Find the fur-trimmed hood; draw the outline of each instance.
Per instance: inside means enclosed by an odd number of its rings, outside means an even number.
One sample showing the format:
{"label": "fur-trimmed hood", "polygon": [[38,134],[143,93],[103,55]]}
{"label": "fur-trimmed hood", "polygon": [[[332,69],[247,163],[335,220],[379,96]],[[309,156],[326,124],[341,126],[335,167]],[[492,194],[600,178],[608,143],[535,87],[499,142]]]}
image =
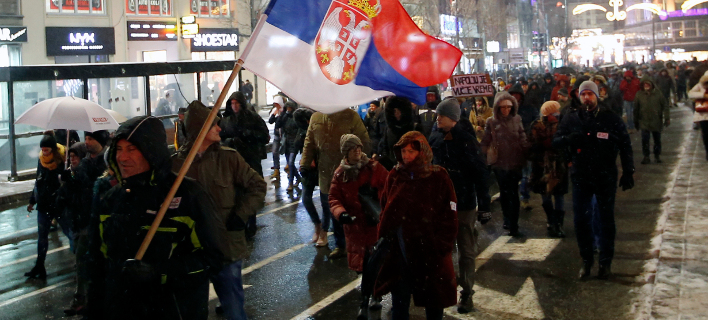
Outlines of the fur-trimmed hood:
{"label": "fur-trimmed hood", "polygon": [[499,106],[500,102],[504,100],[508,100],[512,101],[513,105],[512,109],[508,117],[513,117],[517,115],[519,106],[518,102],[510,93],[502,91],[496,94],[494,101],[493,108],[493,114],[495,119],[501,119],[501,112]]}

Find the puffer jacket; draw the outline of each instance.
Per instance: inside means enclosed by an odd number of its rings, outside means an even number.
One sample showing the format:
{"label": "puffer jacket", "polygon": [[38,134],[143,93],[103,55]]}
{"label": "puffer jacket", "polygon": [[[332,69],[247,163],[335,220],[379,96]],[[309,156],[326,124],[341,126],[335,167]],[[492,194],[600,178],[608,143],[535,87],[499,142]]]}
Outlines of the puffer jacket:
{"label": "puffer jacket", "polygon": [[[219,248],[226,236],[225,232],[217,232],[210,225],[223,225],[215,211],[214,204],[209,194],[193,180],[185,179],[177,191],[142,261],[152,266],[153,270],[145,282],[131,281],[122,271],[125,260],[134,258],[163,201],[177,177],[171,171],[171,162],[164,126],[157,118],[141,116],[129,119],[117,130],[109,151],[109,165],[115,173],[119,184],[104,193],[93,210],[89,232],[89,268],[90,272],[88,314],[93,319],[178,319],[208,319],[209,274],[215,269],[220,269],[223,257]],[[150,166],[150,170],[127,178],[122,176],[116,159],[117,145],[121,140],[128,140],[140,150]]]}
{"label": "puffer jacket", "polygon": [[[518,104],[515,98],[506,92],[501,92],[496,95],[493,107],[494,116],[487,120],[484,137],[481,142],[482,149],[486,154],[493,143],[498,151],[498,157],[496,162],[491,166],[504,170],[520,170],[526,163],[526,152],[529,148],[529,144],[521,121],[521,117],[517,115]],[[505,117],[502,116],[499,103],[504,100],[512,100],[513,106],[509,116]]]}
{"label": "puffer jacket", "polygon": [[645,76],[641,81],[642,88],[645,83],[649,83],[652,85],[652,89],[648,92],[643,89],[636,94],[635,99],[633,103],[634,107],[634,125],[641,130],[646,130],[654,132],[658,132],[662,131],[664,123],[670,119],[670,111],[668,102],[660,90],[660,89],[655,86],[654,83],[649,76]]}

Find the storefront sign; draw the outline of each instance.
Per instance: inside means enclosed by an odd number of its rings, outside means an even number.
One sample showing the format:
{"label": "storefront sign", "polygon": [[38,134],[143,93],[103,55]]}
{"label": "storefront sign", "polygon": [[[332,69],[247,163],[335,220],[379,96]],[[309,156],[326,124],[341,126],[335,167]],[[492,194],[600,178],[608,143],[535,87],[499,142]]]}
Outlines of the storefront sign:
{"label": "storefront sign", "polygon": [[81,13],[89,13],[104,14],[104,0],[48,0],[48,12]]}
{"label": "storefront sign", "polygon": [[497,41],[487,41],[487,52],[491,53],[495,53],[500,52],[500,43]]}
{"label": "storefront sign", "polygon": [[78,55],[102,55],[115,54],[115,32],[114,28],[106,27],[46,27],[46,40],[47,56]]}
{"label": "storefront sign", "polygon": [[458,97],[485,96],[493,96],[494,90],[490,77],[486,74],[469,74],[465,75],[459,75],[450,77],[450,82],[452,86],[452,90],[453,96]]}
{"label": "storefront sign", "polygon": [[134,15],[171,16],[172,12],[171,13],[172,7],[171,0],[126,0],[126,14],[130,15]]}
{"label": "storefront sign", "polygon": [[440,16],[441,32],[444,35],[456,35],[457,33],[455,29],[455,25],[457,24],[459,33],[462,33],[462,28],[461,23],[457,22],[457,20],[455,16],[441,14]]}
{"label": "storefront sign", "polygon": [[192,52],[223,51],[239,51],[239,34],[238,29],[207,28],[206,28],[201,28],[192,40],[191,47]]}
{"label": "storefront sign", "polygon": [[176,21],[163,22],[147,21],[127,21],[128,41],[177,41],[177,25]]}
{"label": "storefront sign", "polygon": [[205,16],[229,16],[228,7],[228,0],[190,0],[190,14],[194,15]]}
{"label": "storefront sign", "polygon": [[708,8],[693,8],[695,9],[690,9],[685,11],[679,10],[664,13],[666,14],[664,14],[659,15],[661,20],[665,20],[669,18],[687,17],[694,16],[699,16],[708,15]]}
{"label": "storefront sign", "polygon": [[5,26],[0,26],[0,42],[6,43],[13,42],[11,43],[20,42],[27,42],[27,27]]}

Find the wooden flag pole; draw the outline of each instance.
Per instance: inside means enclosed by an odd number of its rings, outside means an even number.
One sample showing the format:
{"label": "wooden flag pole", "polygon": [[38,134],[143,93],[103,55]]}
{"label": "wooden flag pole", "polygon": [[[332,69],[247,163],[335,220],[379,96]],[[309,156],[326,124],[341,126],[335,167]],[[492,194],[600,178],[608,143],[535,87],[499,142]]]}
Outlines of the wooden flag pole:
{"label": "wooden flag pole", "polygon": [[[219,96],[208,117],[202,127],[200,132],[179,172],[175,181],[160,208],[154,220],[135,257],[136,261],[142,259],[175,195],[194,159],[213,123],[226,96],[233,82],[241,69],[243,64],[243,60],[239,59],[235,65],[233,70]],[[241,106],[243,109],[247,106]]]}

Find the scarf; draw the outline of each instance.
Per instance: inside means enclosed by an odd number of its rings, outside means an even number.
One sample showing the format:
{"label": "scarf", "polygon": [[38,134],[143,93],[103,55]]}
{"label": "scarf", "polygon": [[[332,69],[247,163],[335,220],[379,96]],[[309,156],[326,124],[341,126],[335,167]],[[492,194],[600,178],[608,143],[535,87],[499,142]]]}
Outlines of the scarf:
{"label": "scarf", "polygon": [[[58,166],[64,161],[63,157],[65,149],[63,145],[57,143],[57,150],[55,150],[47,156],[44,156],[40,150],[39,157],[40,163],[42,167],[46,168],[51,171],[57,169]],[[59,155],[55,159],[55,153]]]}
{"label": "scarf", "polygon": [[358,163],[353,164],[349,164],[346,158],[341,161],[340,166],[343,170],[343,182],[355,181],[358,177],[361,169],[362,168],[369,163],[370,159],[366,156],[367,155],[363,153]]}

